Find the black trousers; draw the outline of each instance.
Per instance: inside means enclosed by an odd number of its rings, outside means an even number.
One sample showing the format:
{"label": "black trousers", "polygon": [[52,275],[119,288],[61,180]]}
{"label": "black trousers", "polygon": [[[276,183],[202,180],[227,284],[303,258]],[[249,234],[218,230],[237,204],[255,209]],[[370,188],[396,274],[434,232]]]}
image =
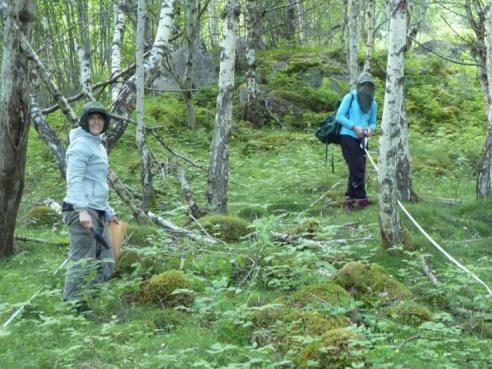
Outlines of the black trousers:
{"label": "black trousers", "polygon": [[342,153],[349,170],[348,183],[346,195],[347,196],[354,199],[363,199],[367,197],[365,189],[365,171],[366,155],[364,150],[361,146],[361,141],[350,136],[346,135],[341,135],[341,143]]}

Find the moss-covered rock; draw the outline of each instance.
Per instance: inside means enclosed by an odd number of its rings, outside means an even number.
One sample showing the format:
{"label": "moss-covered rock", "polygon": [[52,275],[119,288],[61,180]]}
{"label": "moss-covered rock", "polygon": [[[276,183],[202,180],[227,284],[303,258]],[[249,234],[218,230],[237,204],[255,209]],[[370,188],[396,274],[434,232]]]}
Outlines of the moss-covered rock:
{"label": "moss-covered rock", "polygon": [[359,345],[354,341],[360,340],[361,336],[348,330],[343,328],[328,330],[323,336],[321,342],[309,344],[301,351],[298,357],[298,369],[304,369],[313,368],[313,362],[317,363],[316,368],[327,369],[343,369],[352,367],[352,363],[365,363],[364,356],[360,349]]}
{"label": "moss-covered rock", "polygon": [[156,260],[154,256],[150,255],[146,256],[134,249],[123,249],[122,253],[117,263],[116,269],[118,274],[132,274],[138,272],[139,275],[149,275],[155,271],[156,265]]}
{"label": "moss-covered rock", "polygon": [[141,225],[130,223],[128,226],[127,233],[129,240],[128,242],[132,245],[142,247],[148,246],[161,238],[158,228],[150,224],[146,225]]}
{"label": "moss-covered rock", "polygon": [[175,270],[171,270],[154,276],[148,280],[143,282],[141,288],[138,298],[140,302],[148,302],[167,307],[173,307],[181,305],[190,306],[194,299],[191,289],[191,283],[181,271]]}
{"label": "moss-covered rock", "polygon": [[268,205],[266,209],[269,214],[279,214],[292,212],[293,213],[300,212],[304,210],[305,206],[301,204],[294,202],[286,203],[288,202],[284,203],[276,203]]}
{"label": "moss-covered rock", "polygon": [[238,213],[238,217],[245,219],[249,221],[253,221],[257,219],[261,218],[266,215],[266,211],[264,208],[258,207],[248,207],[241,209]]}
{"label": "moss-covered rock", "polygon": [[238,217],[218,214],[212,214],[201,218],[201,223],[206,230],[211,234],[227,242],[236,242],[251,232],[248,228],[249,224],[246,220]]}
{"label": "moss-covered rock", "polygon": [[316,284],[308,285],[298,291],[280,298],[277,301],[293,307],[302,308],[308,305],[319,305],[328,304],[335,307],[348,307],[354,301],[347,291],[335,283],[329,282],[322,284]]}
{"label": "moss-covered rock", "polygon": [[358,262],[350,262],[337,272],[336,281],[342,286],[348,290],[353,290],[357,296],[367,295],[376,297],[384,301],[395,300],[408,299],[412,297],[412,292],[404,285],[391,276],[384,268],[376,264],[365,264]]}
{"label": "moss-covered rock", "polygon": [[392,318],[401,323],[407,325],[418,326],[424,322],[432,320],[432,314],[429,309],[425,307],[411,301],[401,301],[389,309],[389,314]]}
{"label": "moss-covered rock", "polygon": [[54,210],[47,206],[41,205],[43,206],[36,206],[30,209],[27,214],[27,219],[29,224],[35,227],[49,227],[58,222],[59,218],[58,214]]}
{"label": "moss-covered rock", "polygon": [[257,327],[265,328],[270,326],[276,322],[281,321],[285,314],[285,307],[281,304],[270,304],[256,308],[254,313],[252,317],[253,324]]}

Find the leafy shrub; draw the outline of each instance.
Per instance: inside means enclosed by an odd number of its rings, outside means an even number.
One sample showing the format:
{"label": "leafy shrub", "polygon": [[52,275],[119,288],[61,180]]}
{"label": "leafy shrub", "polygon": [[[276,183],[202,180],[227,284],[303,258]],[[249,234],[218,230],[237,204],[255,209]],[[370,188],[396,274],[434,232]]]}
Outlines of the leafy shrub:
{"label": "leafy shrub", "polygon": [[410,301],[401,301],[394,306],[389,309],[389,315],[394,319],[403,324],[415,326],[418,326],[424,322],[432,320],[432,313],[426,307],[422,306]]}

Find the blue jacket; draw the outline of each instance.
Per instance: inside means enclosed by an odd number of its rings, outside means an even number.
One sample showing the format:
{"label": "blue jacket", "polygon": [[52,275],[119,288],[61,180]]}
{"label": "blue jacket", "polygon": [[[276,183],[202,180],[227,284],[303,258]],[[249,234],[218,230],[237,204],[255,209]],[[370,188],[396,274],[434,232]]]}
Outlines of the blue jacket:
{"label": "blue jacket", "polygon": [[107,182],[109,167],[107,153],[101,141],[101,137],[93,135],[79,127],[70,131],[70,144],[66,154],[67,168],[67,193],[64,201],[74,206],[75,211],[87,210],[88,208],[105,211],[105,218],[110,219],[114,214],[114,210],[108,205],[108,194],[109,188]]}
{"label": "blue jacket", "polygon": [[[369,127],[374,132],[376,128],[376,124],[377,104],[374,98],[373,100],[371,110],[364,114],[360,109],[358,102],[356,90],[353,91],[345,95],[338,109],[336,116],[336,120],[341,123],[342,127],[340,134],[343,135],[347,135],[358,138],[354,130],[352,129],[354,125],[364,128]],[[353,95],[353,100],[351,106],[350,103]]]}

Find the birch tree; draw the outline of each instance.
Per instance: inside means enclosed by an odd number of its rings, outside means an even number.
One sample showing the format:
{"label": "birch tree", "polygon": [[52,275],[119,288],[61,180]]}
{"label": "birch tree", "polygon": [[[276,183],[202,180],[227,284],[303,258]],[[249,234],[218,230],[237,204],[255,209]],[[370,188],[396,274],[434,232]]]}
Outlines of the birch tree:
{"label": "birch tree", "polygon": [[144,20],[145,16],[145,0],[138,0],[138,10],[136,42],[136,81],[137,85],[136,98],[137,118],[136,141],[140,156],[140,172],[142,192],[142,209],[148,209],[153,197],[152,175],[150,165],[150,153],[145,138],[144,109],[144,42],[145,24]]}
{"label": "birch tree", "polygon": [[3,47],[1,73],[0,108],[0,163],[0,214],[0,259],[13,254],[14,250],[14,233],[20,201],[23,195],[27,145],[30,122],[30,103],[29,99],[30,81],[30,71],[27,58],[20,46],[20,39],[23,34],[30,38],[34,16],[34,2],[29,0],[10,1],[8,6],[4,8],[5,16],[3,27]]}
{"label": "birch tree", "polygon": [[349,61],[350,85],[351,89],[355,89],[358,75],[358,33],[357,29],[358,19],[358,0],[349,0],[348,4],[349,12],[349,22],[348,20],[349,28]]}
{"label": "birch tree", "polygon": [[197,31],[198,0],[185,0],[186,12],[186,44],[187,48],[186,53],[186,59],[183,79],[184,85],[184,90],[183,94],[187,108],[188,126],[191,128],[195,128],[196,124],[195,108],[194,107],[192,91],[193,85],[192,81],[193,63],[193,52],[194,50]]}
{"label": "birch tree", "polygon": [[369,73],[371,64],[373,51],[374,47],[375,20],[375,0],[367,0],[367,10],[366,14],[367,28],[366,51],[363,70]]}
{"label": "birch tree", "polygon": [[[125,27],[125,14],[122,9],[120,4],[116,1],[113,5],[114,23],[115,21],[111,49],[111,72],[110,76],[113,77],[121,72],[121,47],[123,39]],[[116,101],[120,91],[122,84],[118,82],[112,85],[111,89],[111,93],[112,101]]]}
{"label": "birch tree", "polygon": [[396,175],[396,165],[398,150],[396,138],[400,135],[400,116],[402,109],[404,73],[404,53],[406,42],[407,14],[407,0],[390,0],[391,11],[386,83],[383,115],[381,127],[381,136],[379,152],[378,188],[379,220],[381,233],[384,247],[389,248],[402,242],[403,237],[398,210],[398,195]]}
{"label": "birch tree", "polygon": [[[478,197],[488,197],[492,196],[492,94],[489,87],[488,91],[488,110],[487,114],[488,122],[488,131],[480,164],[478,173],[476,191]],[[487,73],[488,85],[492,86],[492,9],[492,0],[489,0],[488,5],[488,10],[486,22],[487,26],[487,60],[486,69]]]}
{"label": "birch tree", "polygon": [[217,98],[215,122],[210,155],[210,164],[208,176],[207,199],[209,204],[213,211],[225,213],[227,208],[227,200],[229,168],[228,159],[228,146],[230,137],[230,133],[232,114],[232,99],[234,87],[235,60],[236,52],[236,35],[240,10],[239,3],[235,0],[227,0],[225,6],[223,31],[224,35],[220,63],[219,84],[219,92]]}

